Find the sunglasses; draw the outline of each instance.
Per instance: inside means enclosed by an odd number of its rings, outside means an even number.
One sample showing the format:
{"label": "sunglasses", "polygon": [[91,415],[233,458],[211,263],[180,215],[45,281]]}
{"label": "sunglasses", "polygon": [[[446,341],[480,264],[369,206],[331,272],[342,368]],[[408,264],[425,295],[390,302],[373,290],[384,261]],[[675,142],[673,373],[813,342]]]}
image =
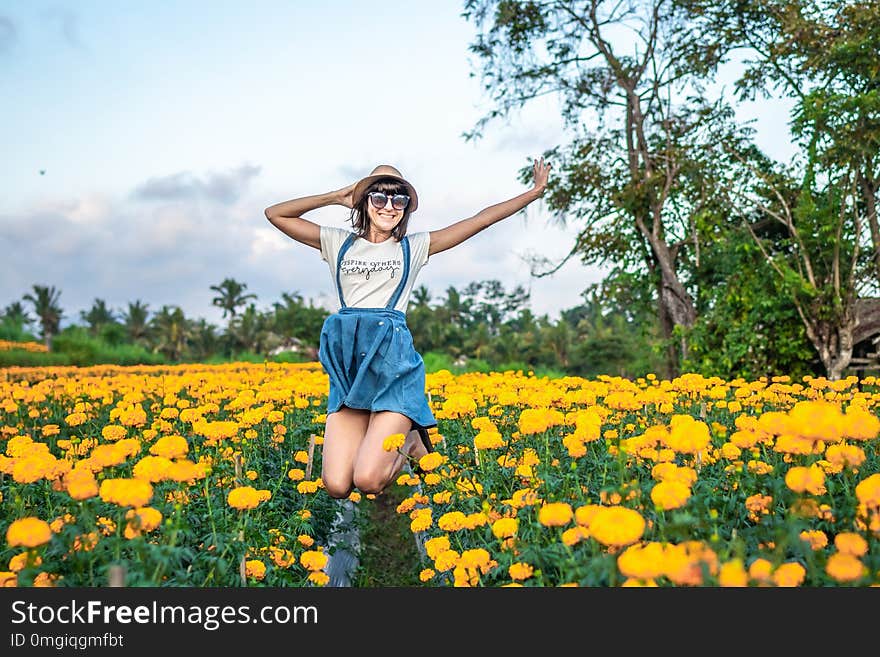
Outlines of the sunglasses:
{"label": "sunglasses", "polygon": [[409,195],[400,194],[396,194],[390,197],[386,194],[382,192],[375,191],[369,193],[368,196],[373,207],[380,209],[384,208],[390,198],[391,202],[392,208],[396,210],[402,210],[406,208],[410,200]]}

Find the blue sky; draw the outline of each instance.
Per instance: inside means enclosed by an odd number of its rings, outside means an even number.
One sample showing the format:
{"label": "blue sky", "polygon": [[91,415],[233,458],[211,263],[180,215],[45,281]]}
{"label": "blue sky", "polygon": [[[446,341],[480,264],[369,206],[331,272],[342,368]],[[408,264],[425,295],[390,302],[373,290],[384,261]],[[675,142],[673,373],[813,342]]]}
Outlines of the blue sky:
{"label": "blue sky", "polygon": [[[508,120],[491,124],[482,140],[467,144],[461,136],[488,110],[468,47],[477,32],[461,15],[463,2],[447,0],[407,2],[154,1],[146,2],[5,0],[0,6],[0,137],[5,155],[0,162],[0,308],[22,297],[35,283],[57,287],[67,324],[99,297],[118,310],[137,298],[156,310],[164,304],[180,305],[189,315],[221,324],[220,311],[211,305],[211,287],[229,276],[246,283],[264,309],[289,291],[321,304],[329,300],[330,275],[318,252],[289,239],[267,222],[262,209],[281,200],[338,189],[363,176],[379,163],[394,164],[419,189],[420,205],[409,230],[434,230],[526,190],[516,179],[517,169],[564,138],[554,99],[549,98]],[[440,300],[446,288],[497,277],[510,289],[519,284],[532,290],[532,310],[553,316],[580,302],[579,292],[602,275],[572,260],[552,277],[531,280],[524,256],[533,252],[555,260],[568,252],[575,227],[552,224],[538,201],[524,213],[487,229],[453,251],[435,255],[418,279]],[[741,119],[758,118],[758,144],[779,158],[789,154],[785,112],[765,103],[742,107]],[[306,214],[313,221],[345,227],[348,211],[337,205]],[[379,92],[368,92],[367,84],[377,73],[388,84]]]}

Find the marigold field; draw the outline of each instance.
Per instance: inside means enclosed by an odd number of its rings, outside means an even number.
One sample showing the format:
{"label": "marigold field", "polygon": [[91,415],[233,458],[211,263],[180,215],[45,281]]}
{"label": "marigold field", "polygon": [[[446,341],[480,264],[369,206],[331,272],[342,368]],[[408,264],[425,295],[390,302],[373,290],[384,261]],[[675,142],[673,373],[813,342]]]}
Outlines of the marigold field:
{"label": "marigold field", "polygon": [[[521,372],[453,375],[445,371],[427,375],[427,389],[439,426],[430,434],[437,450],[419,460],[419,477],[404,473],[397,481],[412,491],[396,509],[424,541],[425,559],[411,565],[425,586],[872,586],[880,583],[880,462],[878,450],[880,388],[874,378],[725,380],[688,374],[667,382],[651,375],[633,381],[615,377],[547,379]],[[216,365],[66,368],[6,368],[0,372],[0,579],[5,586],[106,586],[114,565],[122,565],[128,586],[326,586],[329,533],[338,502],[327,495],[319,478],[327,379],[317,364]],[[356,492],[349,499],[358,504],[373,503]],[[389,436],[388,450],[400,443]]]}

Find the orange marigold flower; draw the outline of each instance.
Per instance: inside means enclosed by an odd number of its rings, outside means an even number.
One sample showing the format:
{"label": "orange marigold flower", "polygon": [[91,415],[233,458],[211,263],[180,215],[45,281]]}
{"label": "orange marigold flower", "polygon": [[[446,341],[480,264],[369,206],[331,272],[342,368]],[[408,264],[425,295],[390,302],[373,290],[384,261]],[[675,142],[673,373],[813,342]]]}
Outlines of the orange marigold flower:
{"label": "orange marigold flower", "polygon": [[788,487],[795,492],[801,493],[806,492],[817,495],[821,495],[825,493],[826,489],[824,485],[825,478],[825,474],[821,468],[816,465],[812,465],[808,467],[800,466],[796,466],[789,469],[785,476],[785,482]]}
{"label": "orange marigold flower", "polygon": [[667,510],[681,508],[688,500],[691,496],[691,489],[686,485],[677,481],[661,481],[652,488],[650,495],[656,507],[663,510]]}
{"label": "orange marigold flower", "polygon": [[405,442],[405,435],[402,433],[396,433],[390,435],[383,440],[382,446],[384,451],[393,451],[402,448]]}
{"label": "orange marigold flower", "polygon": [[46,543],[52,538],[52,530],[47,522],[35,517],[28,517],[13,521],[8,528],[6,534],[6,540],[9,547],[13,547],[20,546],[30,548],[37,547]]}
{"label": "orange marigold flower", "polygon": [[809,543],[811,547],[814,551],[822,549],[828,545],[828,539],[826,534],[820,530],[806,530],[799,533],[799,538],[804,541]]}
{"label": "orange marigold flower", "polygon": [[875,473],[862,481],[856,486],[855,491],[858,500],[862,504],[870,508],[876,508],[880,507],[880,473]]}
{"label": "orange marigold flower", "polygon": [[300,556],[300,564],[309,571],[319,571],[324,569],[328,562],[328,557],[322,550],[313,550],[304,552]]}
{"label": "orange marigold flower", "polygon": [[227,503],[232,507],[240,510],[256,508],[260,502],[268,500],[271,496],[271,492],[267,490],[258,490],[250,486],[241,486],[233,489],[227,494]]}
{"label": "orange marigold flower", "polygon": [[492,532],[495,537],[501,539],[509,538],[515,536],[518,530],[518,520],[515,518],[511,518],[501,518],[495,521],[492,525]]}
{"label": "orange marigold flower", "polygon": [[153,496],[153,486],[147,481],[137,479],[115,478],[102,480],[99,490],[99,494],[102,500],[124,506],[141,507],[147,505]]}
{"label": "orange marigold flower", "polygon": [[252,578],[258,581],[264,579],[266,572],[266,564],[260,560],[252,559],[245,562],[245,571],[246,577]]}
{"label": "orange marigold flower", "polygon": [[573,517],[573,511],[571,505],[565,502],[545,503],[539,510],[538,515],[538,522],[546,527],[563,526],[569,523]]}
{"label": "orange marigold flower", "polygon": [[855,555],[837,552],[831,555],[826,563],[826,573],[838,582],[854,582],[866,575],[868,571],[864,564]]}
{"label": "orange marigold flower", "polygon": [[160,456],[169,459],[174,459],[182,457],[188,454],[189,450],[188,442],[183,436],[177,435],[168,435],[158,439],[150,448],[150,453],[156,456]]}
{"label": "orange marigold flower", "polygon": [[772,573],[772,578],[778,587],[795,587],[799,586],[803,583],[806,573],[804,567],[800,564],[796,562],[783,563]]}
{"label": "orange marigold flower", "polygon": [[849,554],[858,557],[864,556],[868,550],[868,543],[861,535],[851,532],[844,532],[836,535],[834,541],[834,545],[840,553]]}
{"label": "orange marigold flower", "polygon": [[749,577],[740,558],[734,560],[722,564],[719,571],[719,585],[723,587],[747,587]]}
{"label": "orange marigold flower", "polygon": [[604,545],[611,546],[625,546],[636,542],[642,537],[646,524],[644,519],[637,511],[623,507],[613,506],[611,507],[602,507],[593,517],[590,522],[589,527],[592,537]]}
{"label": "orange marigold flower", "polygon": [[512,580],[519,581],[532,577],[534,570],[533,566],[530,564],[522,562],[518,562],[510,565],[508,569],[508,572]]}

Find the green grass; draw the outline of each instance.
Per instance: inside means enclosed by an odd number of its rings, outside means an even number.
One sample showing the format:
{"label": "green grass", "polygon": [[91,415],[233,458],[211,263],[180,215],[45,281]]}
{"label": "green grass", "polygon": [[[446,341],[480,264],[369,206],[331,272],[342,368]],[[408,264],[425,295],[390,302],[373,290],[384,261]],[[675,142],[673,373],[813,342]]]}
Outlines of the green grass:
{"label": "green grass", "polygon": [[358,569],[351,581],[354,587],[399,587],[422,586],[417,576],[422,568],[420,555],[416,546],[415,539],[409,527],[410,520],[408,514],[397,514],[396,507],[410,492],[409,487],[393,484],[382,494],[371,500],[365,497],[361,500],[359,513],[360,551]]}

